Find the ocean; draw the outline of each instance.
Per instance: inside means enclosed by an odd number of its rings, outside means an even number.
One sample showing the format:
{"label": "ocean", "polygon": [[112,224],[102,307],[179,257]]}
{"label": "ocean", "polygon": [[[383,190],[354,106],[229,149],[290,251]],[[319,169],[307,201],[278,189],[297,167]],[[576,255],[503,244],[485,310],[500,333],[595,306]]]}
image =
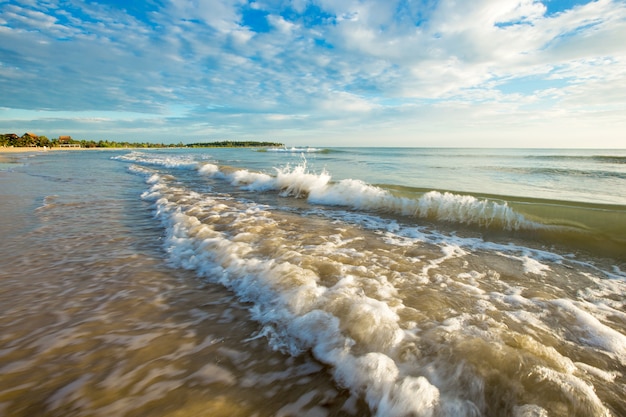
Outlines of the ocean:
{"label": "ocean", "polygon": [[57,151],[6,155],[0,168],[0,416],[310,416],[424,416],[565,417],[626,416],[626,150],[363,148],[298,148],[272,149],[176,149]]}

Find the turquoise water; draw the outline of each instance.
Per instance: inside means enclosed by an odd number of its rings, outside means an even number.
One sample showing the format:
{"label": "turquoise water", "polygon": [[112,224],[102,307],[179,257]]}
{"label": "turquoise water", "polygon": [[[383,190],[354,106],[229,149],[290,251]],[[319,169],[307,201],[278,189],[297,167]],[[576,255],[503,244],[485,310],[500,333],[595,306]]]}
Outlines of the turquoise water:
{"label": "turquoise water", "polygon": [[277,150],[225,149],[53,152],[21,158],[0,176],[1,221],[0,313],[0,414],[15,416],[47,415],[280,416],[615,416],[626,415],[626,271],[624,255],[626,151],[306,148]]}

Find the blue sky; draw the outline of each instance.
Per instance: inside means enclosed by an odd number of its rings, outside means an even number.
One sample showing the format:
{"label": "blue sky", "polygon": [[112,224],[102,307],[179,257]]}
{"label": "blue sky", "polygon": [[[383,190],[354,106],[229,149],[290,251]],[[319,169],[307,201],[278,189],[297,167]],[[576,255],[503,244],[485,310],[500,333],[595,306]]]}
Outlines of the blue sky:
{"label": "blue sky", "polygon": [[0,132],[21,134],[29,130],[52,137],[69,134],[76,138],[151,141],[171,143],[222,140],[276,140],[291,145],[338,146],[597,147],[626,148],[626,0],[545,0],[257,0],[150,0],[146,1],[0,0]]}

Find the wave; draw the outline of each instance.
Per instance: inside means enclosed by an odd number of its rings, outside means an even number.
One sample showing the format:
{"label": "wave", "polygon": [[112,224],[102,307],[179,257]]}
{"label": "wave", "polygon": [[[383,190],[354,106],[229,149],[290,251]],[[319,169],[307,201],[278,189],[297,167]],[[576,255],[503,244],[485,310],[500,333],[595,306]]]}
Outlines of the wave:
{"label": "wave", "polygon": [[215,164],[203,164],[199,169],[199,173],[228,180],[233,185],[249,191],[263,192],[272,190],[280,193],[284,197],[306,198],[309,203],[319,205],[348,207],[353,209],[371,211],[478,226],[490,228],[494,227],[506,230],[535,229],[543,226],[529,220],[509,207],[506,202],[497,202],[486,199],[481,199],[468,195],[461,195],[448,192],[430,191],[416,199],[398,196],[385,189],[354,179],[346,179],[335,182],[331,182],[331,175],[325,171],[319,174],[308,172],[306,162],[293,167],[275,168],[275,176],[241,169],[230,171],[223,171]]}
{"label": "wave", "polygon": [[553,154],[551,155],[530,155],[525,157],[528,159],[541,160],[564,161],[586,161],[584,160],[612,164],[626,164],[626,156],[616,155],[557,155]]}
{"label": "wave", "polygon": [[193,155],[176,155],[152,153],[146,153],[138,151],[134,151],[127,154],[112,157],[111,159],[135,163],[143,165],[162,166],[168,168],[181,168],[185,169],[197,167],[199,162]]}
{"label": "wave", "polygon": [[319,173],[309,171],[304,156],[299,164],[273,168],[273,172],[268,173],[221,165],[206,161],[206,155],[179,155],[133,152],[114,158],[144,166],[161,166],[173,169],[195,170],[203,177],[216,179],[244,191],[255,193],[276,192],[279,196],[305,200],[312,205],[341,207],[364,212],[381,213],[394,216],[455,224],[497,232],[518,232],[529,238],[546,240],[580,248],[588,248],[608,256],[616,256],[621,259],[626,247],[623,206],[609,206],[500,196],[476,195],[446,191],[389,186],[376,186],[357,179],[345,179],[333,181],[331,174],[324,170]]}
{"label": "wave", "polygon": [[306,146],[304,147],[294,147],[272,148],[267,148],[258,151],[263,152],[275,152],[296,153],[327,153],[331,150],[324,148],[319,148]]}
{"label": "wave", "polygon": [[488,197],[434,190],[418,192],[408,192],[404,189],[398,191],[369,184],[357,179],[345,179],[333,182],[329,172],[313,173],[308,171],[305,161],[299,165],[274,168],[274,175],[249,171],[244,169],[224,169],[212,164],[205,164],[198,169],[200,173],[226,180],[232,185],[251,192],[277,192],[280,196],[302,199],[313,205],[342,207],[365,212],[380,213],[412,219],[419,219],[437,223],[446,223],[496,232],[515,232],[521,237],[572,247],[623,260],[626,247],[626,226],[623,207],[513,198],[509,202],[506,198]]}
{"label": "wave", "polygon": [[[275,191],[281,196],[305,199],[311,204],[330,206],[347,207],[356,210],[362,210],[465,225],[505,231],[532,230],[551,230],[560,226],[552,221],[546,222],[530,219],[510,206],[506,201],[446,191],[425,191],[414,197],[401,196],[388,189],[366,183],[358,179],[345,179],[333,182],[331,174],[325,171],[315,173],[308,170],[306,158],[298,165],[288,164],[282,168],[275,167],[272,174],[224,166],[202,161],[189,155],[165,155],[136,152],[114,158],[143,165],[162,166],[168,168],[197,170],[201,175],[224,180],[240,189],[252,192],[262,192]],[[562,221],[561,228],[570,228],[578,225]]]}
{"label": "wave", "polygon": [[[313,271],[290,261],[293,250],[273,254],[271,259],[248,255],[258,250],[253,239],[256,235],[262,238],[274,227],[268,213],[229,201],[189,194],[170,185],[156,173],[147,181],[153,185],[143,198],[155,202],[158,217],[163,223],[167,232],[165,243],[171,262],[176,266],[196,271],[200,275],[230,289],[242,300],[252,303],[251,316],[263,326],[258,337],[266,337],[273,348],[295,355],[310,351],[319,360],[329,365],[336,382],[356,393],[364,392],[367,404],[380,415],[399,416],[408,414],[429,415],[435,408],[472,411],[473,404],[460,398],[439,398],[445,395],[424,376],[412,376],[395,362],[396,352],[413,343],[414,336],[401,327],[399,313],[402,301],[390,293],[395,302],[389,303],[378,294],[367,295],[355,277],[349,274],[332,285],[324,285]],[[226,233],[200,221],[194,215],[196,211],[209,218],[252,216],[251,221],[236,222],[237,229]],[[392,285],[382,282],[379,293]],[[414,397],[416,392],[421,392],[419,398]],[[358,346],[366,351],[361,354]]]}
{"label": "wave", "polygon": [[617,172],[613,170],[587,169],[578,169],[549,167],[510,167],[506,166],[498,167],[489,165],[488,170],[524,175],[538,175],[550,177],[555,177],[557,176],[570,178],[571,177],[596,178],[607,178],[626,179],[626,172]]}
{"label": "wave", "polygon": [[[334,181],[328,172],[312,173],[305,164],[275,168],[272,174],[202,162],[196,165],[197,172],[131,168],[146,177],[149,188],[142,197],[153,202],[156,215],[165,228],[164,249],[172,265],[192,270],[208,281],[225,286],[250,307],[251,317],[261,325],[254,338],[266,338],[272,348],[294,355],[309,353],[327,366],[337,385],[363,397],[375,415],[395,416],[414,415],[480,415],[490,399],[520,392],[517,379],[488,381],[491,369],[535,383],[544,381],[574,399],[572,409],[586,408],[589,415],[609,415],[603,403],[576,370],[581,366],[560,350],[541,345],[511,329],[522,328],[530,335],[559,333],[561,324],[578,349],[594,349],[622,366],[626,358],[622,337],[606,323],[606,316],[621,311],[624,274],[620,272],[616,280],[593,278],[594,268],[566,255],[507,242],[499,243],[407,225],[372,211],[494,227],[545,227],[526,218],[503,201],[432,190],[412,198],[354,179]],[[574,292],[577,301],[561,300],[566,292],[559,290],[556,297],[544,297],[523,289],[527,282],[538,282],[538,291],[552,287],[551,280],[573,282],[572,273],[584,276],[585,292]],[[547,411],[524,398],[515,415],[547,415]],[[293,201],[308,201],[312,205],[297,213],[289,209]],[[275,206],[279,194],[285,198],[287,211]],[[422,300],[435,298],[432,315]],[[271,195],[271,199],[249,198],[254,193]],[[481,358],[495,355],[495,368]],[[583,298],[603,300],[598,307]],[[462,308],[459,298],[474,300]],[[499,269],[511,274],[500,280]],[[322,206],[340,206],[346,209],[327,209]],[[604,372],[587,365],[589,372]],[[497,306],[503,312],[491,315]],[[604,374],[609,383],[614,375]],[[209,183],[213,192],[204,192]],[[485,385],[496,384],[487,392]]]}
{"label": "wave", "polygon": [[596,155],[591,158],[593,159],[602,162],[617,164],[626,164],[626,156],[612,156]]}
{"label": "wave", "polygon": [[[503,302],[512,309],[504,314],[521,315],[519,322],[532,320],[533,331],[551,331],[541,320],[546,309],[564,311],[588,327],[579,331],[587,344],[611,355],[622,363],[626,360],[622,336],[585,311],[579,303],[555,300],[542,301],[524,297],[514,292],[486,293],[469,284],[477,278],[499,282],[499,276],[492,270],[490,276],[467,270],[457,276],[465,285],[444,274],[429,274],[447,262],[456,262],[472,252],[474,245],[482,245],[502,259],[522,263],[525,275],[547,276],[545,271],[564,262],[564,257],[513,246],[482,243],[476,239],[450,238],[432,245],[437,248],[434,258],[422,263],[422,269],[411,263],[403,279],[394,279],[388,264],[406,258],[404,252],[397,254],[392,250],[362,253],[350,243],[365,238],[361,233],[355,237],[352,231],[337,234],[337,226],[321,231],[308,220],[300,224],[249,201],[239,201],[231,196],[219,194],[202,195],[185,188],[173,178],[155,173],[148,178],[150,189],[142,197],[155,203],[156,214],[166,229],[165,245],[170,261],[176,266],[195,271],[204,278],[227,287],[243,301],[251,303],[250,314],[263,328],[256,337],[265,337],[273,348],[294,355],[310,352],[329,367],[329,371],[340,386],[362,395],[375,415],[388,416],[421,415],[477,415],[485,408],[482,377],[465,364],[466,356],[450,359],[451,345],[478,343],[476,348],[486,352],[488,344],[496,344],[503,368],[513,349],[507,335],[508,327],[483,313],[455,313],[442,322],[424,322],[424,329],[406,318],[421,317],[425,312],[414,310],[400,292],[404,278],[411,277],[425,287],[431,278],[439,282],[437,292],[445,293],[449,283],[453,294],[461,287],[470,298],[475,297],[485,306],[492,302]],[[523,358],[530,361],[535,354],[539,359],[533,371],[542,371],[541,378],[555,380],[554,385],[573,395],[592,411],[589,415],[606,415],[604,405],[575,373],[577,365],[555,349],[540,347]],[[265,188],[271,185],[283,192],[276,176],[225,169],[213,164],[203,164],[200,173],[244,185]],[[283,185],[300,183],[289,193],[311,199],[312,193],[334,186],[327,177],[308,173],[303,165],[284,170]],[[341,201],[341,192],[364,191],[372,201],[385,195],[385,191],[351,179],[343,183],[344,190],[335,189],[333,197]],[[439,239],[414,229],[404,231],[412,237],[389,233],[383,239],[399,241],[390,248],[402,247],[402,237],[411,242]],[[312,228],[323,243],[303,246],[299,237],[309,232]],[[519,407],[538,415],[545,415],[539,406],[526,404]],[[383,219],[372,230],[389,230]],[[367,258],[366,264],[341,260]],[[432,194],[425,200],[438,201],[442,198]],[[536,318],[528,310],[538,311]],[[350,227],[343,221],[341,229]],[[439,356],[431,352],[447,352]]]}

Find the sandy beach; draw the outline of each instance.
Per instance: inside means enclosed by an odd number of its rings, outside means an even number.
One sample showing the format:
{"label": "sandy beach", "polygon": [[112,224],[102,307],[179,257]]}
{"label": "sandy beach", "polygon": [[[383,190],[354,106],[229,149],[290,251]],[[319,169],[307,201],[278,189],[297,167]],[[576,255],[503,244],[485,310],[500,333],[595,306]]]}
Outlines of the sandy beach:
{"label": "sandy beach", "polygon": [[42,152],[64,150],[83,150],[88,148],[70,147],[52,147],[54,148],[46,147],[48,148],[40,147],[0,147],[0,154],[5,153],[15,153],[38,152]]}

